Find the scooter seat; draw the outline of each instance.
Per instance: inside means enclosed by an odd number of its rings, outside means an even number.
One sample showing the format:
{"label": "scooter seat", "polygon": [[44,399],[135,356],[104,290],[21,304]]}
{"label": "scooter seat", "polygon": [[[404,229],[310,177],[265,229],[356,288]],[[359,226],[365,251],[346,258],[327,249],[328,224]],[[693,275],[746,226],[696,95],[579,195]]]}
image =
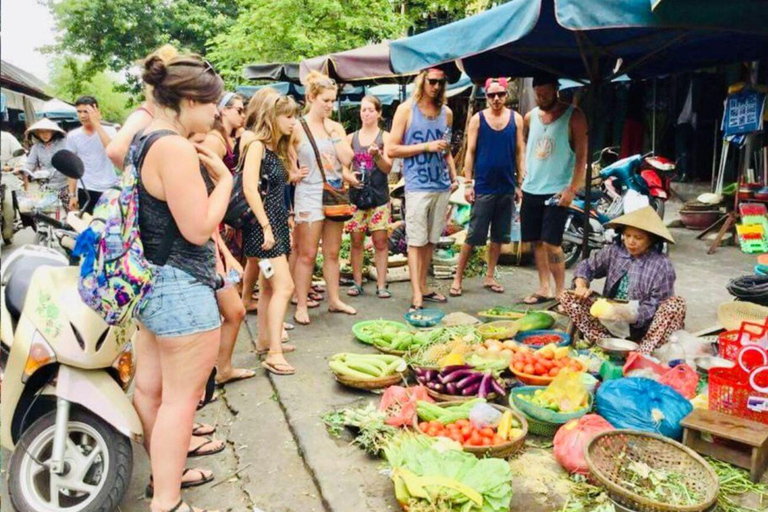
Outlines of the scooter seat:
{"label": "scooter seat", "polygon": [[[592,188],[590,191],[590,196],[592,204],[597,201],[602,197],[603,193],[601,189]],[[580,189],[577,195],[578,198],[585,199],[586,197],[586,193],[585,189]]]}
{"label": "scooter seat", "polygon": [[34,271],[43,266],[52,266],[56,267],[67,266],[64,263],[50,258],[37,256],[27,256],[17,260],[6,270],[11,274],[5,289],[5,295],[6,305],[11,317],[15,321],[19,321],[21,314]]}

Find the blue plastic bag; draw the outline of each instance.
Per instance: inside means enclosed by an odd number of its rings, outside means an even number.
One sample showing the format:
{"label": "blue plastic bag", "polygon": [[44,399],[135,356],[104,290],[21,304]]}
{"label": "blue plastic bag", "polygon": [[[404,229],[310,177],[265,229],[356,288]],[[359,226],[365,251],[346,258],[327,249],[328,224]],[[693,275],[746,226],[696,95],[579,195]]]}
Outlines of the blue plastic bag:
{"label": "blue plastic bag", "polygon": [[634,377],[608,381],[598,388],[596,399],[597,412],[617,429],[630,429],[656,433],[678,440],[682,439],[682,428],[679,423],[693,410],[691,403],[674,389],[647,378]]}

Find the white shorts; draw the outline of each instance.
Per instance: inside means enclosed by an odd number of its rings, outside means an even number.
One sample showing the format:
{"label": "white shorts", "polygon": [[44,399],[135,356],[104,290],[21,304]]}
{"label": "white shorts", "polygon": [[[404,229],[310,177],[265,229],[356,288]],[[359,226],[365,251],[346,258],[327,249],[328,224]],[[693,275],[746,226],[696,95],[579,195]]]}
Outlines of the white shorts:
{"label": "white shorts", "polygon": [[309,223],[324,220],[323,205],[322,206],[323,182],[311,184],[300,183],[296,186],[294,200],[294,218],[296,223]]}
{"label": "white shorts", "polygon": [[449,203],[450,191],[442,192],[406,192],[405,196],[406,204],[406,231],[408,246],[423,247],[429,243],[438,244],[447,221],[447,214]]}

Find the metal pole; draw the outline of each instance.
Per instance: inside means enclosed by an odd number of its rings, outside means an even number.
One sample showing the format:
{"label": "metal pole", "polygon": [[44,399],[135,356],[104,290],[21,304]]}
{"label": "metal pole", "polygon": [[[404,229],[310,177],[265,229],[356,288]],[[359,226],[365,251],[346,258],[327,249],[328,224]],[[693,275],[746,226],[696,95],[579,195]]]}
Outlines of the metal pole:
{"label": "metal pole", "polygon": [[657,111],[656,107],[657,103],[657,80],[655,77],[653,80],[653,101],[652,124],[652,153],[655,157],[656,153],[655,149],[656,145],[656,123]]}
{"label": "metal pole", "polygon": [[[583,231],[582,250],[582,259],[588,259],[590,250],[589,244],[590,224],[591,198],[591,188],[592,176],[591,157],[594,153],[596,140],[594,136],[589,136],[588,145],[588,151],[586,167],[585,201]],[[602,87],[602,78],[599,73],[595,73],[590,83],[590,87],[594,93],[592,98],[588,105],[588,134],[592,134],[596,120],[597,114],[597,107]]]}

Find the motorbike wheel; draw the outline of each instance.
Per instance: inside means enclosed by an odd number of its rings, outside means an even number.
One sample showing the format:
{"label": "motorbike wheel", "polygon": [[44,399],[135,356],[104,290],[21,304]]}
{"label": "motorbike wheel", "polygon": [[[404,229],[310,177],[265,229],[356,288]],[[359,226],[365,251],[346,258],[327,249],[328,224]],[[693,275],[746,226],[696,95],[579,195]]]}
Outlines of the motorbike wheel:
{"label": "motorbike wheel", "polygon": [[656,212],[662,221],[664,220],[665,208],[665,201],[657,197],[651,197],[649,200],[650,204]]}
{"label": "motorbike wheel", "polygon": [[[564,240],[561,246],[565,256],[565,264],[566,268],[570,268],[576,264],[580,260],[582,248],[581,245],[568,241]],[[576,225],[580,220],[572,214],[571,214],[566,225],[566,233],[571,234],[574,238],[583,239],[583,230]]]}
{"label": "motorbike wheel", "polygon": [[133,462],[132,448],[129,440],[100,418],[87,411],[73,407],[70,414],[67,443],[65,454],[66,468],[64,475],[51,474],[46,465],[51,456],[55,428],[56,410],[51,411],[40,418],[27,430],[23,433],[11,457],[9,472],[8,491],[14,507],[19,511],[33,510],[37,512],[109,512],[118,508],[129,486]]}

